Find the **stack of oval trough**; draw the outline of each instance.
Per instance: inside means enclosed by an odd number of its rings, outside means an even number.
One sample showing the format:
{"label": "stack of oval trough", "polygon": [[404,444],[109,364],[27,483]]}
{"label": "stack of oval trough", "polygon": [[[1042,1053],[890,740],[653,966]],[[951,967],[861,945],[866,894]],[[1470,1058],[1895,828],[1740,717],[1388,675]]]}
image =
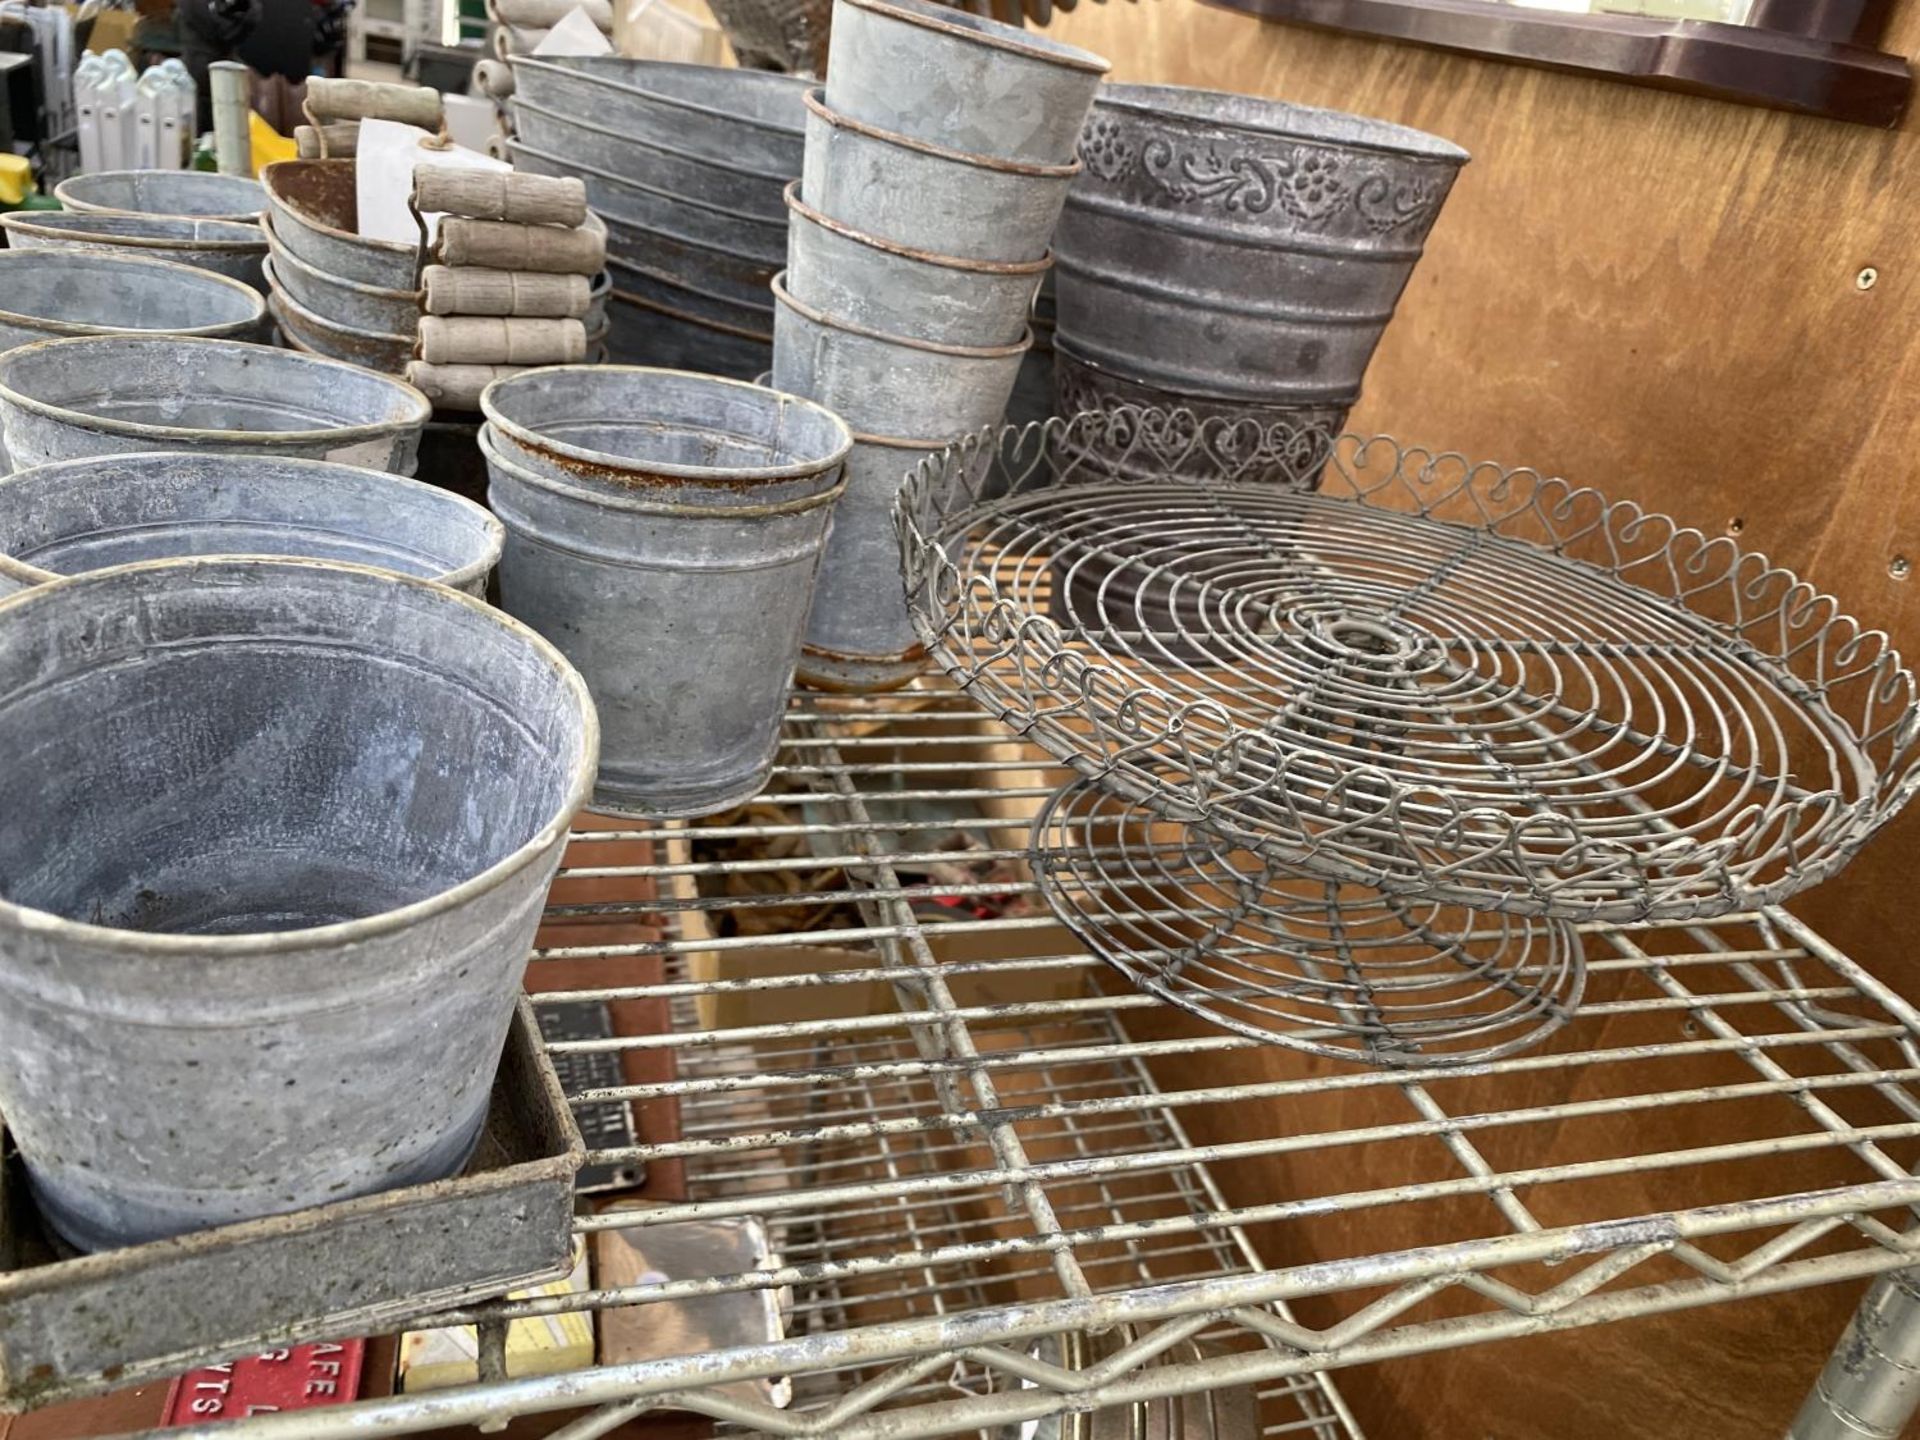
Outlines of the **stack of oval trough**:
{"label": "stack of oval trough", "polygon": [[514,56],[509,155],[517,171],[582,179],[591,209],[606,222],[612,289],[610,348],[613,359],[751,379],[768,368],[774,326],[769,283],[786,256],[787,225],[782,191],[802,167],[805,81],[771,73],[606,56],[537,58]]}
{"label": "stack of oval trough", "polygon": [[846,419],[857,439],[809,619],[800,677],[819,688],[866,691],[905,685],[926,665],[904,599],[890,511],[899,485],[924,456],[1002,419],[1031,341],[1029,316],[1068,188],[1080,169],[1074,152],[1106,60],[1037,35],[920,0],[835,0],[826,87],[809,91],[803,181],[787,193],[791,218],[787,272],[776,280],[773,385],[825,404]]}

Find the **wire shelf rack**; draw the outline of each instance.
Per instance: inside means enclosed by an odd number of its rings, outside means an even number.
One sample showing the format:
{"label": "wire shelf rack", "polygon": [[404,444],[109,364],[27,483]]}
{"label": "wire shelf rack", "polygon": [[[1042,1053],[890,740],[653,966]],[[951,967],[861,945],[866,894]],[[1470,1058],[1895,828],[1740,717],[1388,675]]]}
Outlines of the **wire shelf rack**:
{"label": "wire shelf rack", "polygon": [[[1920,1013],[1779,909],[1630,929],[1583,923],[1588,992],[1578,1016],[1528,1055],[1463,1067],[1383,1071],[1224,1034],[1122,984],[1054,921],[1024,865],[1030,819],[1071,774],[945,690],[853,701],[796,696],[772,793],[745,811],[679,826],[582,830],[549,913],[567,939],[538,951],[534,967],[653,963],[658,979],[549,991],[538,1004],[644,1000],[671,1013],[664,1033],[555,1042],[556,1049],[647,1057],[658,1078],[583,1091],[576,1104],[679,1102],[678,1136],[590,1154],[589,1163],[684,1167],[686,1197],[641,1209],[582,1211],[581,1234],[750,1215],[765,1223],[777,1258],[771,1266],[477,1306],[435,1321],[479,1323],[773,1289],[791,1294],[784,1336],[689,1357],[634,1361],[165,1433],[211,1440],[401,1434],[566,1409],[563,1440],[592,1440],[651,1410],[690,1410],[717,1418],[725,1433],[883,1440],[953,1434],[1016,1437],[1026,1422],[1230,1387],[1259,1386],[1267,1435],[1357,1436],[1329,1369],[1865,1276],[1920,1262],[1909,1209],[1920,1202]],[[1063,1366],[1047,1337],[1090,1336],[1087,1362]],[[790,1379],[785,1408],[739,1381]]]}

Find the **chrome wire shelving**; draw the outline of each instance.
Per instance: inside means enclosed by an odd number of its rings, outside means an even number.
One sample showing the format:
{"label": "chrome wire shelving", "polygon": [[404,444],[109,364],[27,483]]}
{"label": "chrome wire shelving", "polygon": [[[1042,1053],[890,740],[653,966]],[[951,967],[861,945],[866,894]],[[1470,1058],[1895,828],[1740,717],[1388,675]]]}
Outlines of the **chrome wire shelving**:
{"label": "chrome wire shelving", "polygon": [[[785,1333],[760,1343],[174,1432],[213,1440],[403,1434],[549,1411],[578,1411],[555,1435],[592,1440],[649,1411],[690,1410],[718,1418],[725,1433],[891,1440],[950,1434],[1024,1435],[1023,1423],[1235,1387],[1259,1387],[1267,1435],[1357,1435],[1328,1371],[1422,1351],[1589,1325],[1893,1271],[1919,1263],[1920,1013],[1780,909],[1631,928],[1582,923],[1588,982],[1578,1015],[1534,1051],[1485,1064],[1381,1070],[1225,1034],[1123,984],[1055,922],[1025,865],[1029,820],[1070,774],[943,691],[852,701],[797,696],[773,793],[747,810],[686,825],[581,831],[565,879],[602,888],[553,909],[571,928],[534,965],[653,964],[658,979],[551,991],[538,1002],[662,1001],[672,1024],[661,1034],[557,1042],[556,1048],[647,1056],[661,1077],[582,1093],[577,1104],[678,1102],[678,1136],[590,1154],[589,1163],[684,1167],[685,1199],[579,1217],[582,1234],[751,1215],[766,1225],[773,1264],[704,1278],[652,1276],[574,1296],[495,1302],[437,1319],[483,1325],[582,1307],[608,1313],[715,1294],[775,1290],[787,1298]],[[790,1379],[784,1408],[737,1381]]]}

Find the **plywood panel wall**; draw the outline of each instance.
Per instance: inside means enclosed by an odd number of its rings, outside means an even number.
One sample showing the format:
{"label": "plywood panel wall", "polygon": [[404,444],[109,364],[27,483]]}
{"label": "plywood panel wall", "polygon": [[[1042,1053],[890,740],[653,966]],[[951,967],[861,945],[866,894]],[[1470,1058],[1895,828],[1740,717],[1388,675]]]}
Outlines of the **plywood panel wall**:
{"label": "plywood panel wall", "polygon": [[[1736,525],[1744,540],[1811,576],[1920,657],[1920,578],[1896,579],[1897,561],[1920,556],[1920,124],[1888,133],[1258,21],[1184,0],[1083,4],[1051,32],[1112,57],[1115,79],[1203,85],[1361,111],[1444,134],[1474,152],[1373,366],[1354,425],[1512,463],[1529,463],[1676,514],[1712,532]],[[1848,1287],[1369,1368],[1349,1375],[1350,1393],[1374,1440],[1744,1440],[1781,1434],[1859,1292]],[[1920,998],[1920,961],[1910,940],[1919,906],[1920,812],[1889,828],[1851,869],[1794,907],[1903,993]],[[1906,0],[1890,29],[1887,49],[1920,53],[1920,0]],[[1272,1179],[1244,1173],[1226,1182],[1254,1190]]]}

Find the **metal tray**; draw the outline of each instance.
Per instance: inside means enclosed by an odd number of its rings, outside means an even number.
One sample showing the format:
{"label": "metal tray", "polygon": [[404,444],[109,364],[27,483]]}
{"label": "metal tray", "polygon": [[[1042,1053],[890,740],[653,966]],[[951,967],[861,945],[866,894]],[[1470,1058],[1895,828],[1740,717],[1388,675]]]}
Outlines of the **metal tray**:
{"label": "metal tray", "polygon": [[485,1134],[465,1173],[454,1178],[102,1254],[60,1259],[42,1236],[17,1153],[0,1136],[0,1410],[18,1410],[292,1342],[381,1333],[409,1315],[498,1295],[564,1274],[570,1266],[574,1178],[584,1152],[529,1005],[522,999],[504,1049]]}

